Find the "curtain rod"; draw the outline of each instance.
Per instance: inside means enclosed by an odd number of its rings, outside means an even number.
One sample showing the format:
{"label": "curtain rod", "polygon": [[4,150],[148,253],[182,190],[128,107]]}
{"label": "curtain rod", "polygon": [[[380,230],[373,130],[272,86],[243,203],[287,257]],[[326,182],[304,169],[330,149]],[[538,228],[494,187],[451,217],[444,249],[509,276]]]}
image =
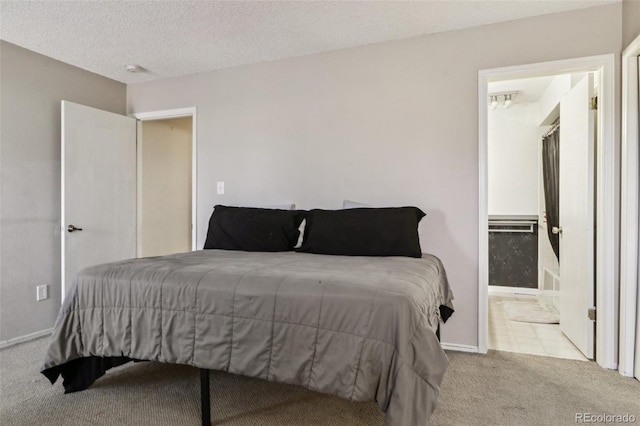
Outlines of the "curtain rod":
{"label": "curtain rod", "polygon": [[560,125],[560,120],[558,119],[560,118],[556,119],[552,125],[551,129],[546,132],[542,137],[543,139],[545,138],[554,132],[558,129]]}

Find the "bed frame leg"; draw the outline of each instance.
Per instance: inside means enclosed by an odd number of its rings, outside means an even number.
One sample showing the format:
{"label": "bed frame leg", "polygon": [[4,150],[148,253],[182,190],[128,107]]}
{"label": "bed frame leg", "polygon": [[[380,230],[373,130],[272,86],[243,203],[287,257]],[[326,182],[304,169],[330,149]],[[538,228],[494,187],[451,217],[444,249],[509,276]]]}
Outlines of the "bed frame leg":
{"label": "bed frame leg", "polygon": [[210,426],[211,424],[210,402],[209,381],[209,369],[200,369],[200,376],[201,398],[201,410],[202,426]]}

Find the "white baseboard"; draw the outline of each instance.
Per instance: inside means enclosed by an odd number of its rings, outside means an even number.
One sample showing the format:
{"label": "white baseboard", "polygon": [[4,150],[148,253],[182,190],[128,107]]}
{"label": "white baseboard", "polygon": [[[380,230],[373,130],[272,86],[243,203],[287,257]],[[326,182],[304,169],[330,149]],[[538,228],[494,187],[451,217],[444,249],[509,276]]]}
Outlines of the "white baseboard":
{"label": "white baseboard", "polygon": [[441,343],[442,349],[460,352],[478,353],[480,349],[476,346],[465,345],[448,343]]}
{"label": "white baseboard", "polygon": [[2,349],[22,343],[52,334],[54,328],[47,329],[25,335],[17,337],[3,341],[0,341],[0,349]]}
{"label": "white baseboard", "polygon": [[536,296],[539,295],[540,290],[536,288],[525,288],[515,287],[493,286],[488,286],[488,294],[513,295],[519,294]]}

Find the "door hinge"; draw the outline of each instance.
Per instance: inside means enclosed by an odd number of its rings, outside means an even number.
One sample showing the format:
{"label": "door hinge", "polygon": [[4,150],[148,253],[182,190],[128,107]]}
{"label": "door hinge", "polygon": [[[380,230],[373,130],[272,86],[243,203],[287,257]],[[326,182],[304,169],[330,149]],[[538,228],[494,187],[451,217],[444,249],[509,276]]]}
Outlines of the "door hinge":
{"label": "door hinge", "polygon": [[596,321],[596,308],[594,307],[588,309],[588,318],[593,321]]}
{"label": "door hinge", "polygon": [[595,96],[591,98],[590,105],[591,110],[597,110],[598,106],[598,98],[599,97]]}

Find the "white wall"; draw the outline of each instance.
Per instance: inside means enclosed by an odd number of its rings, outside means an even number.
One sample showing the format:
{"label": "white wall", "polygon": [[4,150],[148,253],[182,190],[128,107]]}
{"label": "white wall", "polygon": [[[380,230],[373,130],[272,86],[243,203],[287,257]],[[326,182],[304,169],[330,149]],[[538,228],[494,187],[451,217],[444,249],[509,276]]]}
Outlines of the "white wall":
{"label": "white wall", "polygon": [[[422,249],[438,256],[444,261],[455,297],[456,312],[443,329],[443,342],[477,346],[478,268],[478,70],[577,57],[621,52],[621,2],[610,5],[461,30],[213,72],[128,86],[128,112],[141,112],[194,106],[198,108],[198,167],[197,198],[198,247],[203,246],[208,218],[215,203],[263,205],[294,201],[299,208],[340,208],[343,199],[362,200],[378,205],[416,205],[428,212],[420,227]],[[225,180],[227,194],[216,196],[215,184]]]}
{"label": "white wall", "polygon": [[141,122],[138,143],[138,154],[140,158],[138,165],[138,254],[143,257],[163,255],[191,251],[191,171],[192,121],[191,117],[177,119],[146,121]]}
{"label": "white wall", "polygon": [[559,104],[562,97],[572,89],[572,74],[562,74],[554,77],[542,96],[539,103],[539,118],[538,122],[542,125],[552,125],[559,116],[560,112]]}
{"label": "white wall", "polygon": [[537,103],[524,103],[522,104],[513,104],[511,108],[505,109],[500,106],[494,110],[489,109],[488,114],[488,211],[489,215],[529,215],[538,216],[538,189],[540,156],[539,147],[539,128],[537,121],[539,107]]}

